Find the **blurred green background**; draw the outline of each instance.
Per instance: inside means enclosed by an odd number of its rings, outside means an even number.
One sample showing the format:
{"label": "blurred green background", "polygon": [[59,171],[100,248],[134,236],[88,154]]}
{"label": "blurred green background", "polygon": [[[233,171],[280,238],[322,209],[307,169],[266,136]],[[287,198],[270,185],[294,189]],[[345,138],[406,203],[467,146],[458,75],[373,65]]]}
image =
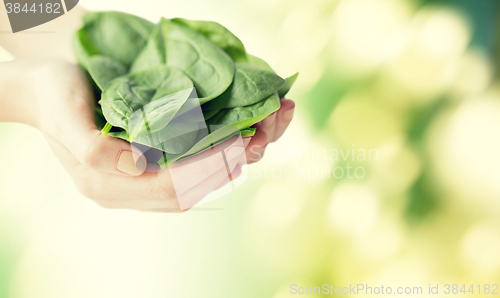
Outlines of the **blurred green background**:
{"label": "blurred green background", "polygon": [[[93,10],[121,10],[157,21],[160,16],[215,20],[228,27],[241,38],[250,53],[264,58],[284,77],[300,70],[301,76],[289,97],[297,101],[296,118],[281,141],[268,147],[264,160],[248,168],[249,179],[237,191],[185,214],[176,215],[104,210],[78,194],[70,179],[51,152],[40,133],[25,126],[0,123],[0,297],[25,298],[196,297],[281,298],[290,296],[290,284],[305,286],[368,284],[372,286],[423,286],[425,298],[428,284],[485,284],[500,283],[500,97],[497,73],[499,0],[412,1],[408,0],[268,0],[234,1],[226,0],[148,1],[132,2],[87,0],[80,5]],[[458,293],[455,297],[480,295]],[[7,53],[0,53],[3,60],[9,59]],[[364,297],[360,294],[343,297]]]}

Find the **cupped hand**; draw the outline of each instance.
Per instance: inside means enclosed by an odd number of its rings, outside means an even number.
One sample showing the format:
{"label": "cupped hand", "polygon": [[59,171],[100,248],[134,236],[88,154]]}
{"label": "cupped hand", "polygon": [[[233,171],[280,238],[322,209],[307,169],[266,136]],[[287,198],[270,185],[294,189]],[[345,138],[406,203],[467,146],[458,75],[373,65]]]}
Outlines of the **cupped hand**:
{"label": "cupped hand", "polygon": [[[30,86],[38,106],[37,117],[30,123],[40,129],[59,160],[72,177],[78,189],[83,195],[92,199],[98,204],[107,208],[122,208],[146,211],[177,212],[189,209],[209,193],[229,181],[228,176],[244,158],[244,143],[231,139],[194,157],[172,165],[168,171],[154,172],[145,172],[148,163],[141,151],[127,142],[120,139],[102,135],[96,126],[94,116],[94,99],[87,75],[77,66],[60,62],[48,62],[38,67],[31,74]],[[213,154],[224,150],[225,157],[221,154]]]}
{"label": "cupped hand", "polygon": [[189,159],[174,163],[165,171],[154,172],[146,171],[150,167],[141,151],[124,140],[102,135],[96,126],[94,116],[95,102],[88,76],[77,66],[62,62],[45,62],[36,67],[30,74],[30,88],[37,104],[37,112],[35,118],[28,122],[41,130],[57,157],[73,179],[79,191],[85,196],[106,208],[120,208],[161,212],[179,212],[189,209],[211,192],[226,184],[239,175],[246,158],[250,162],[255,162],[261,158],[267,144],[276,141],[285,131],[293,116],[294,101],[283,99],[281,109],[257,125],[257,134],[250,139],[233,138]]}
{"label": "cupped hand", "polygon": [[246,148],[247,163],[255,163],[263,158],[266,148],[269,143],[275,142],[282,137],[292,120],[294,115],[295,105],[295,101],[283,98],[281,101],[281,106],[279,110],[269,116],[261,122],[255,125],[257,129],[255,134],[251,139],[248,146]]}

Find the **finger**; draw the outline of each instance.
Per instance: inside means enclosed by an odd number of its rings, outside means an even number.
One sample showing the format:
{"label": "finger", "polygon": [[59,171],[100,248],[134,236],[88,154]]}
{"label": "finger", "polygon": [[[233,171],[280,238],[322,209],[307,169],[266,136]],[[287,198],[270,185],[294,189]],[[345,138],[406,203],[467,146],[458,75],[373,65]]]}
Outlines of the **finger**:
{"label": "finger", "polygon": [[131,206],[130,202],[134,200],[152,197],[147,192],[148,187],[157,176],[151,175],[148,177],[141,177],[140,181],[135,177],[128,177],[104,173],[82,166],[71,152],[61,144],[52,138],[47,138],[48,142],[57,157],[66,170],[70,173],[77,188],[83,195],[99,202],[103,202],[107,204],[105,207],[122,207]]}
{"label": "finger", "polygon": [[276,126],[276,119],[277,113],[275,112],[267,117],[262,121],[256,124],[257,129],[266,133],[268,143],[272,141],[274,139],[274,135]]}
{"label": "finger", "polygon": [[287,99],[281,99],[281,106],[278,112],[277,111],[276,122],[275,130],[273,136],[270,142],[274,142],[278,140],[285,132],[292,120],[294,115],[295,107],[295,102],[291,100]]}
{"label": "finger", "polygon": [[137,176],[141,175],[145,171],[147,164],[146,158],[138,148],[123,140],[109,136],[104,136],[97,130],[93,130],[81,135],[82,140],[80,141],[79,145],[75,147],[72,142],[69,148],[82,165],[100,171],[113,174]]}
{"label": "finger", "polygon": [[[149,210],[153,210],[164,212],[177,212],[181,211],[179,200],[174,186],[169,171],[161,173],[145,173],[138,177],[122,176],[105,173],[82,167],[67,149],[61,146],[62,150],[66,150],[66,155],[74,160],[73,166],[82,168],[76,170],[77,174],[73,176],[79,190],[83,195],[92,199],[101,206],[107,208],[132,209],[145,211]],[[216,173],[203,181],[198,191],[190,193],[188,197],[193,204],[199,202],[195,198],[201,199],[213,189],[212,185],[216,185],[221,184],[223,180],[229,176],[227,168],[223,166]],[[228,162],[230,171],[245,157],[243,153]],[[183,177],[184,181],[192,179],[193,172],[190,176]]]}
{"label": "finger", "polygon": [[180,210],[179,204],[171,181],[168,181],[168,172],[162,173],[146,173],[137,177],[110,174],[88,169],[82,173],[84,177],[75,180],[79,191],[85,196],[93,200],[102,207],[116,209],[125,209],[146,210],[156,208],[167,209],[171,211]]}
{"label": "finger", "polygon": [[[142,211],[153,212],[158,212],[179,213],[188,211],[191,208],[187,208],[183,209],[180,206],[179,209],[175,208],[160,208],[144,210]],[[231,173],[232,181],[240,176],[241,176],[242,171],[241,169],[241,165],[237,164],[233,171]],[[229,183],[229,179],[225,179],[214,189],[217,190],[221,188]]]}
{"label": "finger", "polygon": [[266,149],[266,147],[268,143],[268,139],[267,135],[264,131],[257,129],[257,133],[253,136],[249,144],[246,148],[246,152],[247,162],[250,164],[259,161],[263,156]]}
{"label": "finger", "polygon": [[209,148],[202,152],[186,159],[172,163],[169,167],[171,169],[179,167],[183,167],[189,164],[195,163],[199,161],[204,160],[209,157],[213,156],[216,153],[230,148],[231,146],[239,144],[242,145],[238,141],[239,137],[235,136],[219,144]]}
{"label": "finger", "polygon": [[227,161],[236,159],[236,158],[240,159],[244,157],[245,149],[240,138],[234,141],[231,146],[223,150],[223,152],[219,152],[204,159],[194,159],[194,163],[187,160],[179,166],[174,164],[173,167],[169,167],[170,176],[175,188],[177,195],[180,195],[209,178],[216,173],[223,169],[225,170],[227,166]]}
{"label": "finger", "polygon": [[[190,183],[186,186],[178,181],[198,181],[198,184],[204,182],[205,188],[209,188],[210,182],[206,182],[205,174],[202,170],[200,176],[200,168],[195,167],[188,171],[183,167],[174,170],[169,168],[169,170],[161,173],[145,173],[138,177],[131,177],[114,175],[100,172],[94,172],[83,179],[79,179],[79,190],[86,196],[93,199],[100,205],[107,208],[119,208],[143,210],[159,209],[171,212],[180,210],[179,202],[177,198],[185,191],[183,187],[188,187],[194,183]],[[227,176],[226,164],[223,160],[215,165],[221,167],[211,175],[209,181],[217,180],[219,183],[224,177],[223,172]],[[240,144],[240,154],[235,154],[229,150],[224,151],[231,161],[231,167],[239,162],[244,155],[244,148]],[[193,163],[203,168],[212,166],[212,160],[205,159],[195,163]],[[223,156],[221,152],[215,156]],[[177,180],[177,184],[173,183]],[[234,148],[234,146],[227,149]]]}
{"label": "finger", "polygon": [[232,180],[233,175],[237,175],[238,173],[234,171],[237,167],[239,163],[244,155],[242,150],[240,155],[233,158],[227,160],[229,166],[218,170],[218,171],[201,182],[194,187],[188,190],[184,194],[178,195],[179,205],[182,210],[188,209],[193,207],[197,204],[210,193],[217,189],[218,189],[227,184]]}
{"label": "finger", "polygon": [[96,126],[94,117],[93,106],[88,99],[82,98],[76,98],[74,104],[69,106],[62,121],[67,124],[49,131],[56,131],[55,135],[51,136],[67,148],[76,158],[81,164],[92,169],[112,174],[137,176],[143,173],[147,164],[145,157],[140,150],[123,140],[109,136],[103,136]]}

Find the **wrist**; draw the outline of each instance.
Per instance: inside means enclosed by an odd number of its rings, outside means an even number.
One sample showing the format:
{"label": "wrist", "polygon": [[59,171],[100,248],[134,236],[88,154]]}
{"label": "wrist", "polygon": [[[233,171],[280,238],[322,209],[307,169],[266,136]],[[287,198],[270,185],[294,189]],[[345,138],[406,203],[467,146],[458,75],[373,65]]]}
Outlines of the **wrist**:
{"label": "wrist", "polygon": [[37,84],[37,69],[41,66],[40,62],[15,60],[15,61],[0,64],[0,88],[2,92],[0,95],[0,122],[12,122],[23,123],[37,128],[39,121],[38,116],[39,102],[35,85]]}
{"label": "wrist", "polygon": [[[88,110],[94,111],[94,99],[91,86],[90,86],[87,75],[81,68],[73,64],[62,61],[54,60],[47,61],[33,68],[30,74],[24,82],[34,103],[32,111],[31,121],[31,125],[37,128],[49,136],[55,136],[66,129],[66,124],[70,121],[74,122],[87,121],[87,118],[94,115],[93,113],[88,114],[91,116],[84,116]],[[75,119],[75,115],[80,116]],[[24,121],[29,120],[25,117]],[[93,117],[90,121],[94,122]]]}

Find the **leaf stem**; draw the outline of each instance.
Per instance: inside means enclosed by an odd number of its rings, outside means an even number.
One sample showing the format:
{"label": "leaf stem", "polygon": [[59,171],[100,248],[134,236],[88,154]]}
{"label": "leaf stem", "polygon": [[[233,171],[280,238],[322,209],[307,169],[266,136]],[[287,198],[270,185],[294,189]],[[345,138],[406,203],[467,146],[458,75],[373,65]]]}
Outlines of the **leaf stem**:
{"label": "leaf stem", "polygon": [[101,131],[103,136],[106,136],[110,131],[113,126],[108,122],[106,124]]}

